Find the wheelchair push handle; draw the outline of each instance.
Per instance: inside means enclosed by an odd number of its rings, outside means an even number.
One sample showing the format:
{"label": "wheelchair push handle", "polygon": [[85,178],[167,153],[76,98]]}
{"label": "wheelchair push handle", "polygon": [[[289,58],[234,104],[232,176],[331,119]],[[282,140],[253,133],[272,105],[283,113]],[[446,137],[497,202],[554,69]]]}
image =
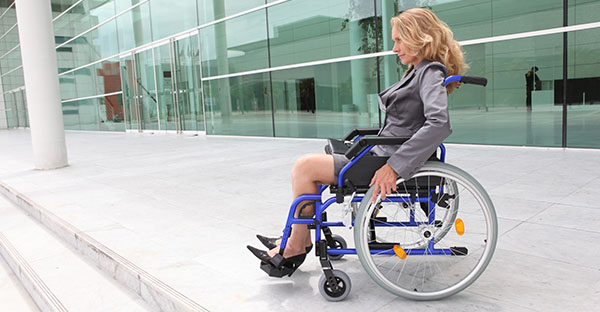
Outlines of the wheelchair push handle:
{"label": "wheelchair push handle", "polygon": [[450,83],[455,82],[459,82],[467,84],[471,84],[480,85],[485,87],[487,84],[487,78],[483,77],[470,76],[452,75],[445,78],[444,82],[444,86],[446,86]]}

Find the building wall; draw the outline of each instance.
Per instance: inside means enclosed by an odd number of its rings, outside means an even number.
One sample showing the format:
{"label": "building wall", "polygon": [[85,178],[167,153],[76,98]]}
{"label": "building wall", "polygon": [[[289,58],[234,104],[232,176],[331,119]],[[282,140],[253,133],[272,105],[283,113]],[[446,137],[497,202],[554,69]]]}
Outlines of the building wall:
{"label": "building wall", "polygon": [[[465,85],[449,97],[453,133],[447,142],[539,146],[561,146],[563,142],[563,123],[567,126],[567,146],[600,148],[600,95],[593,90],[599,88],[600,58],[597,53],[600,43],[600,26],[568,32],[568,94],[567,118],[563,120],[562,94],[563,64],[563,33],[546,33],[563,25],[563,0],[418,0],[384,0],[370,1],[348,0],[293,0],[280,2],[260,0],[124,0],[102,1],[52,0],[60,82],[66,128],[102,131],[204,131],[208,134],[221,134],[320,138],[340,136],[352,128],[379,126],[382,118],[377,108],[376,94],[399,79],[405,70],[394,55],[375,57],[372,53],[391,50],[389,18],[401,11],[417,6],[431,9],[452,28],[457,40],[461,41],[470,67],[468,74],[487,77],[489,82],[487,88]],[[23,126],[24,93],[19,51],[17,27],[8,31],[15,23],[14,7],[1,9],[0,30],[0,67],[8,127]],[[569,26],[600,22],[600,0],[571,0],[567,9]],[[541,89],[532,92],[532,110],[527,110],[525,73],[537,66]],[[533,31],[547,31],[522,38],[490,39]],[[468,42],[482,38],[482,43]]]}

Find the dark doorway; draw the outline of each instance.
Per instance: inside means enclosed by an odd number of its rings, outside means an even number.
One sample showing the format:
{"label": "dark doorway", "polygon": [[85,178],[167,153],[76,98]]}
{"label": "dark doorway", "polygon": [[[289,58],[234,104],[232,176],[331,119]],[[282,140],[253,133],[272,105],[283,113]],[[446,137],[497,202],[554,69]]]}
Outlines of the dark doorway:
{"label": "dark doorway", "polygon": [[314,115],[316,108],[315,90],[314,83],[314,78],[309,78],[305,79],[300,79],[296,80],[297,92],[298,102],[300,106],[298,110],[301,111],[312,112]]}
{"label": "dark doorway", "polygon": [[[600,104],[600,77],[593,77],[589,78],[582,78],[568,79],[567,104],[570,105],[579,105]],[[554,80],[554,93],[555,105],[562,105],[563,99],[563,80]]]}

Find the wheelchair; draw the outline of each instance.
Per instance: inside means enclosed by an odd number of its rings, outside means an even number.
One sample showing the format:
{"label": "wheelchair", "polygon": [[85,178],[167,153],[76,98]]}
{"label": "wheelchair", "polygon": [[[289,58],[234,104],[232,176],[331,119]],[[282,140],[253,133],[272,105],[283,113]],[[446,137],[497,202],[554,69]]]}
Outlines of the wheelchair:
{"label": "wheelchair", "polygon": [[[346,298],[352,288],[349,276],[342,271],[333,268],[332,262],[346,255],[356,254],[368,275],[380,286],[393,294],[413,300],[437,300],[456,294],[472,284],[484,271],[492,258],[496,246],[498,231],[497,219],[493,204],[485,189],[470,175],[457,167],[444,163],[446,150],[443,143],[429,159],[410,179],[398,178],[396,190],[383,201],[380,194],[374,204],[371,199],[373,190],[369,185],[374,172],[387,162],[388,157],[375,156],[369,152],[375,145],[399,145],[409,139],[398,137],[372,137],[378,134],[379,129],[354,129],[343,139],[329,139],[325,149],[328,154],[344,154],[350,161],[341,171],[336,185],[319,185],[319,194],[304,194],[295,199],[290,208],[280,247],[281,256],[291,233],[292,224],[305,224],[315,231],[315,252],[318,257],[324,273],[319,282],[320,293],[329,301],[340,301]],[[355,248],[349,248],[343,237],[332,233],[333,227],[344,227],[353,228]],[[484,77],[450,76],[445,79],[445,85],[451,82],[471,83],[485,86],[487,81]],[[315,203],[315,217],[295,217],[295,212],[301,202]],[[293,274],[294,268],[276,268],[270,264],[264,264],[260,267],[271,276],[280,277]],[[327,219],[327,208],[334,203],[342,204],[342,221],[331,221]],[[332,196],[325,199],[324,192],[327,188]]]}

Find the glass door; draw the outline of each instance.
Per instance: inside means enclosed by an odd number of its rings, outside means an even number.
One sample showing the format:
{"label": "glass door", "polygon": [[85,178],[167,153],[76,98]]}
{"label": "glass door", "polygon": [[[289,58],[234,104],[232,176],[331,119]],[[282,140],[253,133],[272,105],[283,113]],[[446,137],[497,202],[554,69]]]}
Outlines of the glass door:
{"label": "glass door", "polygon": [[200,71],[201,70],[200,63],[198,39],[198,35],[193,35],[182,39],[171,42],[172,48],[172,55],[174,70],[174,100],[177,104],[177,109],[180,131],[204,131],[204,116],[202,108],[202,99]]}
{"label": "glass door", "polygon": [[121,58],[121,67],[123,86],[123,94],[125,102],[127,125],[128,129],[141,131],[146,130],[159,130],[158,100],[157,100],[155,78],[153,51],[150,49]]}
{"label": "glass door", "polygon": [[121,58],[120,64],[121,68],[121,78],[123,86],[122,88],[123,92],[123,99],[125,112],[126,130],[134,130],[141,131],[141,126],[139,122],[140,118],[139,119],[138,99],[136,89],[135,62],[133,54]]}
{"label": "glass door", "polygon": [[204,131],[204,117],[202,105],[199,50],[197,34],[177,40],[171,39],[169,43],[155,48],[154,52],[155,56],[159,109],[161,117],[161,129],[174,130],[180,133],[184,131]]}

